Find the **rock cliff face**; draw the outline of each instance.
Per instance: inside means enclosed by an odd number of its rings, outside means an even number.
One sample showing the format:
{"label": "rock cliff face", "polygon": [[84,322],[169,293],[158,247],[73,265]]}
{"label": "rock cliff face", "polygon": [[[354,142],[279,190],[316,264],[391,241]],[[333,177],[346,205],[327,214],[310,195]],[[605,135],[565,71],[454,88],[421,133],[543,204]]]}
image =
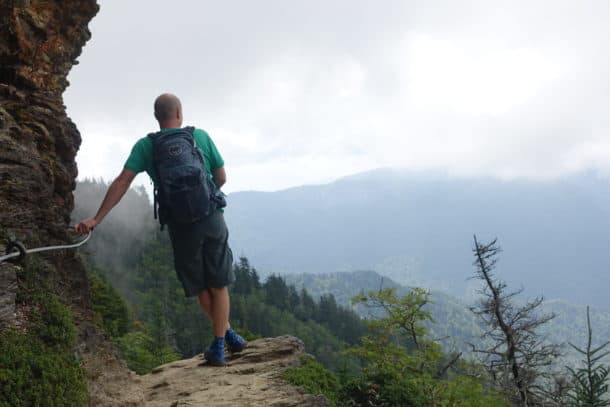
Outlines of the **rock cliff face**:
{"label": "rock cliff face", "polygon": [[[96,0],[0,0],[0,239],[12,235],[28,247],[66,243],[69,239],[67,229],[73,207],[73,192],[77,172],[74,158],[82,140],[77,128],[66,115],[62,94],[68,85],[66,78],[89,36],[88,23],[98,11]],[[98,329],[91,321],[86,274],[80,261],[70,252],[60,251],[45,255],[52,271],[43,277],[46,285],[65,302],[70,305],[80,334],[78,350],[88,374],[91,406],[116,394],[135,405],[143,400],[141,392],[130,396],[123,395],[131,388],[126,384],[131,376]],[[18,266],[0,263],[0,330],[10,325],[19,327],[27,315],[28,303],[15,305],[16,294],[19,289]],[[124,385],[119,390],[105,385],[104,376],[124,377]]]}
{"label": "rock cliff face", "polygon": [[62,95],[68,84],[66,78],[84,44],[90,37],[88,23],[99,9],[95,0],[58,0],[54,1],[32,0],[3,0],[0,4],[0,128],[0,226],[11,231],[29,243],[66,241],[66,229],[73,206],[72,191],[75,187],[77,171],[74,159],[81,142],[80,134],[65,112]]}
{"label": "rock cliff face", "polygon": [[[68,241],[67,228],[73,205],[72,191],[75,187],[77,171],[74,159],[81,140],[77,128],[66,115],[62,94],[68,84],[66,77],[90,34],[87,24],[99,9],[95,0],[64,0],[60,1],[26,0],[2,0],[0,4],[0,228],[3,235],[11,234],[30,247],[42,244],[56,244]],[[59,273],[51,277],[55,281],[61,281],[62,287],[56,287],[82,306],[86,306],[86,298],[80,298],[87,292],[85,277],[79,262],[70,254],[54,253],[52,257]]]}

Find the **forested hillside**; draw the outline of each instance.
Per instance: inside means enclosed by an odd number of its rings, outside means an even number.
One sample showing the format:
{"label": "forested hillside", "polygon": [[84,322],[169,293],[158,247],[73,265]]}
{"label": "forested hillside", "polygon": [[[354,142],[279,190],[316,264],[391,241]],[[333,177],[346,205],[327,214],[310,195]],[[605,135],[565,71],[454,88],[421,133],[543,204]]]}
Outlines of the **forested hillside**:
{"label": "forested hillside", "polygon": [[[305,287],[316,297],[332,294],[340,305],[351,307],[357,313],[364,318],[374,318],[380,315],[371,315],[371,310],[365,307],[352,304],[352,299],[357,295],[370,289],[395,288],[398,295],[406,295],[410,289],[397,283],[391,279],[383,276],[373,271],[355,271],[351,272],[325,273],[321,274],[286,274],[284,277],[288,283],[300,287]],[[443,342],[447,349],[453,349],[467,350],[467,342],[476,342],[481,335],[483,331],[476,319],[468,309],[468,304],[460,300],[443,293],[431,290],[430,301],[425,308],[432,313],[433,322],[426,323],[432,337],[437,338],[446,338]]]}
{"label": "forested hillside", "polygon": [[[287,275],[283,277],[268,272],[264,279],[246,257],[239,257],[234,266],[236,281],[231,287],[231,322],[248,338],[289,334],[301,338],[309,351],[321,362],[305,361],[302,367],[288,371],[286,379],[311,391],[324,393],[337,406],[369,405],[376,406],[408,405],[430,407],[439,405],[492,406],[520,405],[515,386],[521,384],[536,403],[529,405],[566,406],[572,382],[563,364],[567,362],[576,369],[581,369],[581,362],[575,359],[548,358],[549,365],[529,366],[527,352],[518,361],[530,377],[525,385],[489,374],[498,360],[489,365],[483,358],[481,362],[466,344],[471,343],[480,348],[497,346],[489,335],[481,339],[481,334],[489,329],[468,310],[468,304],[433,289],[430,295],[425,288],[405,287],[372,271],[345,273]],[[212,331],[195,300],[185,298],[174,271],[171,250],[167,235],[159,230],[146,214],[150,206],[143,191],[130,190],[125,199],[125,207],[113,213],[115,218],[95,228],[94,237],[99,239],[85,255],[89,268],[94,307],[99,317],[99,323],[112,338],[131,368],[140,373],[148,372],[157,365],[204,352]],[[573,342],[579,344],[587,341],[583,310],[562,303],[552,302],[571,322],[558,318],[531,333],[536,342]],[[86,216],[96,210],[92,203],[101,200],[105,186],[94,181],[79,184],[76,195],[87,196],[88,207],[79,207],[78,216]],[[607,335],[608,314],[592,311],[596,344]],[[130,222],[120,221],[121,212],[132,218]],[[547,388],[543,393],[535,389]]]}
{"label": "forested hillside", "polygon": [[[315,297],[332,294],[340,305],[349,306],[362,317],[368,318],[376,316],[370,314],[370,310],[361,306],[352,305],[352,299],[361,292],[375,288],[395,288],[398,294],[405,296],[411,289],[373,271],[357,271],[317,274],[288,274],[284,276],[287,282],[297,287],[307,287],[308,291]],[[431,313],[433,322],[426,324],[433,338],[445,338],[441,343],[447,349],[469,350],[468,343],[479,343],[485,328],[469,309],[474,303],[469,303],[433,289],[430,292],[430,303],[425,306]],[[578,362],[579,358],[576,352],[568,346],[568,342],[575,343],[584,343],[586,339],[586,330],[584,317],[587,307],[556,300],[543,301],[540,313],[553,313],[557,316],[544,327],[543,332],[549,342],[564,345],[564,364],[572,365]],[[610,340],[610,311],[592,307],[590,313],[597,340],[601,343]],[[523,301],[526,299],[522,296],[518,300]]]}

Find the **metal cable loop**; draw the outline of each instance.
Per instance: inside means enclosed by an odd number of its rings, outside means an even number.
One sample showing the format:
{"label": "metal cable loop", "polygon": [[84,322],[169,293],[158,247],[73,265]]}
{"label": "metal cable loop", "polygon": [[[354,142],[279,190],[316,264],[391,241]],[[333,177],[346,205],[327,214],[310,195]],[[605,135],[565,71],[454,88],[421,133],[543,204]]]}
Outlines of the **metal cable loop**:
{"label": "metal cable loop", "polygon": [[22,258],[27,254],[41,252],[45,251],[67,249],[76,248],[81,246],[85,244],[90,238],[92,234],[92,231],[89,231],[88,236],[81,241],[77,243],[68,245],[60,245],[40,247],[31,249],[26,249],[21,242],[15,241],[11,241],[7,247],[7,251],[8,251],[14,248],[18,248],[18,251],[10,253],[0,257],[0,263],[13,258],[18,257]]}

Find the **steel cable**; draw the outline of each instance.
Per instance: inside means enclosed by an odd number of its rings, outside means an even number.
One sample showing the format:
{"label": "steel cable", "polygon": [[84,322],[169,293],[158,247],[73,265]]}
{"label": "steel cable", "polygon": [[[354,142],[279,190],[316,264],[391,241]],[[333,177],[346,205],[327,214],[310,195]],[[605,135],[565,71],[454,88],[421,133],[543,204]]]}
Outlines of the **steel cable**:
{"label": "steel cable", "polygon": [[0,257],[0,263],[10,259],[28,254],[46,251],[68,249],[75,248],[79,247],[83,245],[91,238],[92,233],[90,230],[86,237],[81,241],[77,243],[68,245],[60,245],[40,247],[31,249],[25,249],[25,247],[18,242],[10,242],[15,244],[15,245],[19,250],[5,255]]}

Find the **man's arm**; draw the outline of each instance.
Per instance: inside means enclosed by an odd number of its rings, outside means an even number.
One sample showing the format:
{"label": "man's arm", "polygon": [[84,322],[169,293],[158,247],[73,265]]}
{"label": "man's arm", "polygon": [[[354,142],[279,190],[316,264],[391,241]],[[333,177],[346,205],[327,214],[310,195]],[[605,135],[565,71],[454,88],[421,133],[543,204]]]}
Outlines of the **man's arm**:
{"label": "man's arm", "polygon": [[78,233],[87,233],[97,225],[101,223],[104,218],[110,211],[121,199],[130,186],[133,180],[137,174],[130,169],[124,168],[117,178],[114,180],[108,189],[99,209],[94,217],[81,221],[75,228]]}
{"label": "man's arm", "polygon": [[220,189],[226,182],[226,172],[224,168],[225,167],[221,167],[216,169],[213,171],[213,176],[214,182],[217,188]]}

